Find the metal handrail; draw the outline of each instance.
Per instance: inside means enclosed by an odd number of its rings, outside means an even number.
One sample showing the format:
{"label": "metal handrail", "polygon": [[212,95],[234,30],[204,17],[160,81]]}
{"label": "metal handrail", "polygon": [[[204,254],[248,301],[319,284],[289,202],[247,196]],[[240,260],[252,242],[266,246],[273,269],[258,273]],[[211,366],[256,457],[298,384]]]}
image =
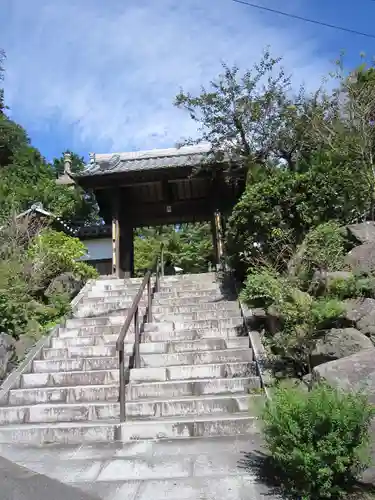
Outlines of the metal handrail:
{"label": "metal handrail", "polygon": [[140,367],[140,339],[139,304],[142,298],[144,291],[147,285],[148,302],[147,300],[147,321],[152,323],[152,302],[153,294],[151,286],[151,279],[155,271],[156,277],[154,291],[159,291],[160,285],[160,276],[163,276],[164,272],[163,243],[161,244],[160,251],[152,265],[146,273],[131,306],[116,342],[116,347],[119,357],[119,392],[120,414],[120,423],[125,422],[126,418],[126,387],[125,364],[125,354],[124,341],[133,320],[134,322],[134,332],[135,338],[133,352],[133,361],[135,369]]}

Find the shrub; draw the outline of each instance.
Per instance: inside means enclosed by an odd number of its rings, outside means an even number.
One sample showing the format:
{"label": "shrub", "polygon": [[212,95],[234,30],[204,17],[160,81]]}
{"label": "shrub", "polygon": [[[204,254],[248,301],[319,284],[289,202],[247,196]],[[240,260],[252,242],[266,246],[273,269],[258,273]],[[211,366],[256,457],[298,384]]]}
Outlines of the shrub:
{"label": "shrub", "polygon": [[364,297],[373,297],[375,288],[375,282],[374,278],[358,276],[354,275],[348,278],[336,278],[329,281],[327,287],[326,293],[330,296],[337,297],[342,300],[351,298]]}
{"label": "shrub", "polygon": [[311,372],[311,365],[310,358],[318,340],[324,333],[326,329],[333,326],[342,315],[344,311],[344,307],[342,303],[336,299],[324,298],[314,299],[306,293],[294,290],[292,294],[288,295],[285,300],[275,306],[277,312],[281,323],[281,330],[275,334],[273,338],[269,340],[269,343],[275,353],[286,361],[290,361],[294,364],[298,375],[301,376]]}
{"label": "shrub", "polygon": [[316,299],[312,302],[311,309],[311,322],[315,329],[320,330],[327,327],[332,326],[332,323],[342,316],[345,311],[345,307],[343,303],[336,298],[325,297]]}
{"label": "shrub", "polygon": [[35,268],[44,275],[45,281],[47,283],[54,277],[65,272],[71,271],[79,277],[85,279],[93,278],[97,276],[96,270],[84,262],[77,261],[79,258],[84,256],[86,252],[85,246],[79,239],[68,236],[61,232],[58,232],[47,228],[38,235],[30,246],[28,252],[28,257],[33,260]]}
{"label": "shrub", "polygon": [[344,267],[345,245],[345,240],[340,227],[336,222],[331,221],[320,225],[310,231],[306,236],[303,242],[302,266],[307,272],[311,276],[315,270],[334,271],[340,270]]}
{"label": "shrub", "polygon": [[304,500],[342,497],[355,481],[357,476],[367,465],[366,447],[369,441],[369,427],[374,410],[363,395],[351,393],[347,394],[323,384],[315,387],[309,392],[293,387],[276,389],[272,400],[267,402],[262,415],[265,441],[283,486],[288,493]]}
{"label": "shrub", "polygon": [[24,332],[28,325],[30,309],[30,290],[22,274],[22,265],[17,259],[11,260],[7,259],[0,262],[0,333],[4,332],[9,334],[16,338]]}
{"label": "shrub", "polygon": [[256,182],[249,183],[240,200],[234,208],[227,225],[227,253],[231,267],[236,270],[238,278],[242,280],[247,272],[254,253],[254,243],[261,243],[262,255],[272,263],[280,251],[280,242],[288,241],[290,246],[300,244],[307,232],[321,224],[331,220],[339,221],[344,225],[367,211],[372,190],[368,190],[365,175],[361,169],[353,169],[352,161],[344,155],[324,153],[317,151],[313,154],[307,171],[301,173],[287,171],[283,169],[274,169],[266,178]]}
{"label": "shrub", "polygon": [[268,308],[272,304],[278,304],[283,301],[291,286],[287,279],[283,278],[270,267],[264,267],[262,268],[254,269],[248,274],[246,282],[241,294],[241,299],[247,304],[251,306]]}

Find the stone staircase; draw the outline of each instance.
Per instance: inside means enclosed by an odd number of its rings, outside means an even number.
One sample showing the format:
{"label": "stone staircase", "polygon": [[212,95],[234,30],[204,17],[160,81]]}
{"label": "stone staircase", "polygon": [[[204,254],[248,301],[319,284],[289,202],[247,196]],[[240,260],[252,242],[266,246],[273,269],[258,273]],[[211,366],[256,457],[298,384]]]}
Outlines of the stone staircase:
{"label": "stone staircase", "polygon": [[[172,276],[161,279],[160,290],[153,298],[153,323],[145,324],[140,348],[141,367],[130,371],[126,394],[127,422],[119,423],[118,383],[119,379],[118,360],[115,343],[129,307],[140,285],[141,279],[126,280],[98,279],[81,301],[73,317],[52,336],[27,371],[21,374],[17,386],[11,389],[0,407],[0,443],[34,444],[59,443],[86,443],[151,439],[247,435],[256,431],[256,411],[263,399],[248,336],[243,334],[242,320],[238,303],[223,296],[213,273],[197,275]],[[133,348],[134,336],[132,328],[126,338],[126,353],[129,358]],[[146,294],[141,301],[141,312],[145,311],[147,299]]]}

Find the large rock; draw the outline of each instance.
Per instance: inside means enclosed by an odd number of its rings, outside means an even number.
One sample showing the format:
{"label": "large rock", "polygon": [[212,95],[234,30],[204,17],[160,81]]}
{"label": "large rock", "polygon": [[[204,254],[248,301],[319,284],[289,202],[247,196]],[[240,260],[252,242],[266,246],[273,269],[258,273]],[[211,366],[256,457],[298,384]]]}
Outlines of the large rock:
{"label": "large rock", "polygon": [[375,243],[375,222],[369,221],[361,223],[349,225],[347,226],[347,230],[351,236],[352,236],[358,241],[363,244],[364,243]]}
{"label": "large rock", "polygon": [[58,276],[52,280],[45,293],[46,296],[49,297],[56,294],[64,294],[68,296],[71,300],[77,295],[84,285],[83,279],[77,278],[73,273],[67,272]]}
{"label": "large rock", "polygon": [[3,380],[11,369],[13,368],[12,363],[14,359],[15,355],[15,341],[12,336],[5,333],[1,333],[0,336],[0,380]]}
{"label": "large rock", "polygon": [[339,359],[346,357],[366,349],[374,347],[371,340],[362,333],[354,328],[343,328],[341,329],[331,329],[323,338],[318,341],[315,349],[312,354],[312,361],[313,367],[329,361]]}
{"label": "large rock", "polygon": [[347,391],[358,391],[363,390],[368,397],[371,403],[375,403],[375,348],[371,347],[349,356],[333,361],[322,364],[313,369],[312,378],[313,382],[319,380],[325,380],[331,385]]}
{"label": "large rock", "polygon": [[354,248],[346,255],[345,260],[345,264],[349,266],[353,270],[357,272],[366,273],[370,273],[375,271],[375,243],[365,243],[361,245]]}
{"label": "large rock", "polygon": [[353,323],[358,330],[362,333],[370,337],[374,344],[375,342],[375,299],[366,298],[366,299],[349,300],[345,301],[346,312],[345,315],[346,320]]}

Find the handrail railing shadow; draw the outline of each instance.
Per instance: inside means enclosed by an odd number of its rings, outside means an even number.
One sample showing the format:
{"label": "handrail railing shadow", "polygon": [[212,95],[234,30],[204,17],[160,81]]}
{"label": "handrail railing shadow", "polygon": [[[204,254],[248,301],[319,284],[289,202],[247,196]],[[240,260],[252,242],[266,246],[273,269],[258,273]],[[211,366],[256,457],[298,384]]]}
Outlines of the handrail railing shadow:
{"label": "handrail railing shadow", "polygon": [[[140,353],[141,331],[145,321],[152,322],[152,302],[154,293],[159,291],[160,287],[160,278],[164,273],[163,245],[161,245],[160,250],[152,265],[146,273],[135,297],[128,313],[124,324],[122,327],[116,343],[116,348],[119,358],[119,388],[120,420],[121,423],[126,421],[126,385],[128,376],[131,368],[140,368]],[[125,351],[124,342],[130,327],[134,321],[134,338],[133,353],[129,361],[129,366],[125,368]],[[147,304],[146,313],[140,323],[139,310],[139,305],[147,286]],[[152,289],[152,278],[155,273],[155,285]]]}

